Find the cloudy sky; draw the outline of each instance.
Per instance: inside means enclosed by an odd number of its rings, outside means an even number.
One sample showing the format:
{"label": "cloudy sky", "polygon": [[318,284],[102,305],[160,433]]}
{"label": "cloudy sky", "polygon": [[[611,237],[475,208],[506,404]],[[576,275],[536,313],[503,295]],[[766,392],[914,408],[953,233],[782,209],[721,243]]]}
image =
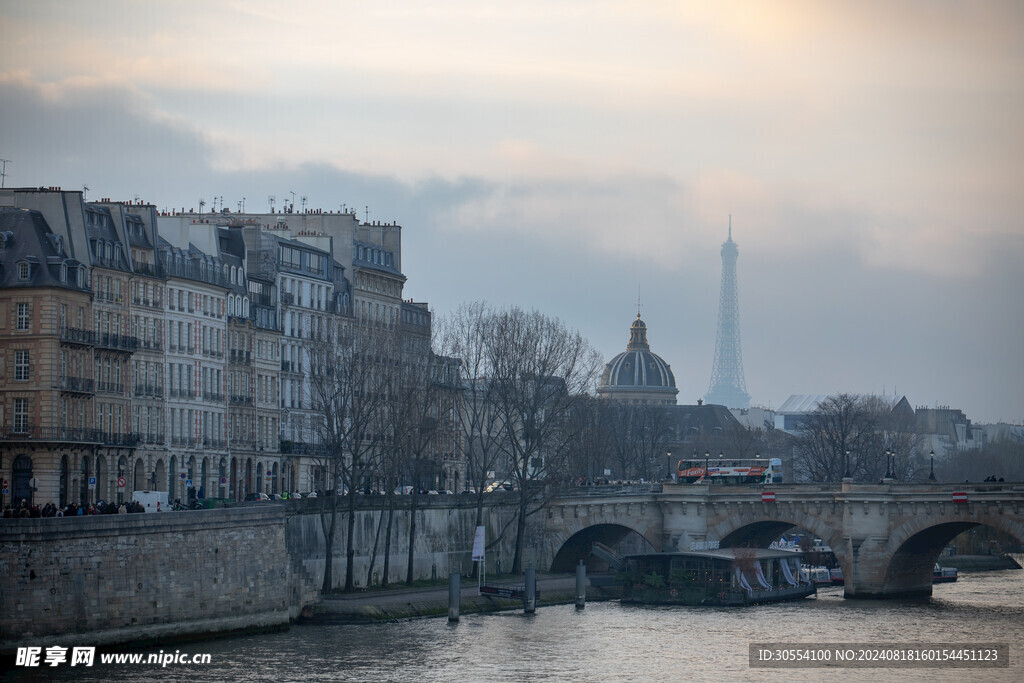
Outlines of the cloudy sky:
{"label": "cloudy sky", "polygon": [[416,1],[96,0],[89,2],[0,0],[0,158],[8,159],[6,186],[90,187],[88,197],[149,201],[161,208],[194,208],[219,196],[228,209],[267,210],[269,195],[326,210],[357,206],[361,216],[403,224],[407,296],[428,301],[440,315],[469,298],[539,309],[580,329],[607,359],[625,348],[639,290],[652,348],[672,365],[684,404],[707,393],[713,357],[721,266],[719,252],[731,215],[739,256],[741,326],[747,387],[755,404],[778,407],[791,393],[901,393],[916,406],[960,406],[974,421],[1024,421],[1024,4],[1017,0],[686,2],[679,0]]}

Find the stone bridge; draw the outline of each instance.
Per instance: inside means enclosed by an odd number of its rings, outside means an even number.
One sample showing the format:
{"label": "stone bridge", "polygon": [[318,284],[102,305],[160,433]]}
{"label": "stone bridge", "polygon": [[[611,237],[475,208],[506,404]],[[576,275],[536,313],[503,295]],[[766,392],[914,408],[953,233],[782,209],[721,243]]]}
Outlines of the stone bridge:
{"label": "stone bridge", "polygon": [[536,522],[539,542],[534,549],[538,566],[549,566],[554,571],[567,571],[588,554],[594,540],[613,546],[634,533],[646,540],[648,549],[690,548],[690,542],[719,541],[723,547],[746,545],[766,547],[792,527],[803,527],[831,546],[844,573],[846,598],[876,598],[932,595],[931,571],[943,548],[959,533],[982,524],[1024,541],[1024,483],[915,485],[895,484],[863,485],[846,482],[833,485],[774,485],[767,487],[672,485],[638,487],[602,492],[602,487],[589,487],[555,498]]}

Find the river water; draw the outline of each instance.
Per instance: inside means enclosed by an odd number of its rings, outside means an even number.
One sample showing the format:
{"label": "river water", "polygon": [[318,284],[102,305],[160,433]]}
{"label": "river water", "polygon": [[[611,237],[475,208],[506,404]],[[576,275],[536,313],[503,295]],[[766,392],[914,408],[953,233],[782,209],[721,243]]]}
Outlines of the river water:
{"label": "river water", "polygon": [[[443,618],[361,626],[294,626],[287,632],[176,645],[165,652],[210,653],[209,665],[97,665],[88,671],[88,677],[117,681],[184,680],[306,681],[311,680],[404,681],[556,681],[795,680],[978,680],[1024,681],[1024,570],[962,574],[957,583],[936,585],[930,601],[844,601],[840,587],[819,591],[818,597],[795,602],[742,608],[621,607],[617,602],[590,603],[580,612],[570,605],[539,608],[531,617],[519,612],[463,616],[458,624],[450,624]],[[748,656],[750,643],[787,642],[826,644],[871,643],[880,645],[936,643],[1010,644],[1010,668],[823,668],[777,669],[751,668]],[[82,680],[86,670],[63,667],[46,673],[58,678]]]}

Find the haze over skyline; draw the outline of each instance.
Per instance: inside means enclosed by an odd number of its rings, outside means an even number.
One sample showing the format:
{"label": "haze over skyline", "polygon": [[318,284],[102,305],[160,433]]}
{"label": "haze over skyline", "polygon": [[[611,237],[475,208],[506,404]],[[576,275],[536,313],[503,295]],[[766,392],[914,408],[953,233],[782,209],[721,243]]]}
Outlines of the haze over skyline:
{"label": "haze over skyline", "polygon": [[928,0],[881,2],[526,2],[513,5],[458,1],[386,3],[223,1],[156,3],[104,0],[89,3],[0,1],[0,158],[7,159],[5,186],[89,187],[89,199],[144,200],[162,209],[194,209],[223,195],[225,208],[267,211],[269,196],[325,210],[355,207],[359,216],[403,225],[406,294],[444,314],[471,298],[538,309],[581,330],[607,360],[625,348],[639,290],[651,349],[671,364],[684,404],[707,393],[713,360],[723,243],[731,213],[736,243],[743,361],[751,404],[777,407],[792,393],[902,393],[916,406],[958,406],[975,422],[1024,422],[1024,273],[1024,46],[1024,5],[1014,0],[956,3]]}

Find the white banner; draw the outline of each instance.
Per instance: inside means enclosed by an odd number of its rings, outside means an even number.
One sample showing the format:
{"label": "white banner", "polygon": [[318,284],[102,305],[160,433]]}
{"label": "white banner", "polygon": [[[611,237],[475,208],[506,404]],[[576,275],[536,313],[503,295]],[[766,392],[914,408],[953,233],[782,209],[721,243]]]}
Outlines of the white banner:
{"label": "white banner", "polygon": [[485,526],[477,526],[473,545],[472,556],[472,560],[477,561],[483,561],[485,558]]}

